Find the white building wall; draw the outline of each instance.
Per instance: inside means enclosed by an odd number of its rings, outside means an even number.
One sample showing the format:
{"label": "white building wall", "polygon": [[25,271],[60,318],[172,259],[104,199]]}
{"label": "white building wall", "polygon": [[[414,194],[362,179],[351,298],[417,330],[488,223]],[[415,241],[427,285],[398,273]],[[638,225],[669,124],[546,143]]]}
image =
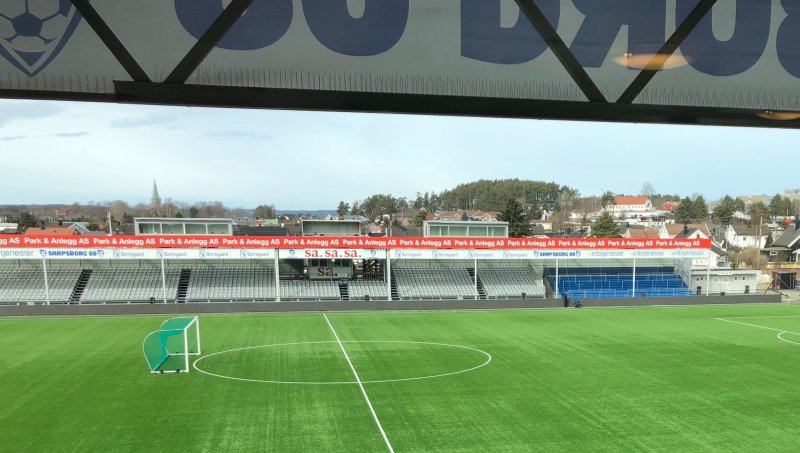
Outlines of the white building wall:
{"label": "white building wall", "polygon": [[707,286],[711,295],[717,295],[723,292],[727,294],[743,294],[747,292],[751,294],[757,293],[757,277],[760,271],[738,270],[712,270],[708,279],[707,271],[701,270],[693,270],[689,287],[695,293],[700,286],[701,295],[705,295]]}
{"label": "white building wall", "polygon": [[730,244],[736,247],[743,248],[753,247],[761,249],[766,245],[767,235],[740,235],[736,234],[732,226],[728,226],[725,232],[725,240]]}

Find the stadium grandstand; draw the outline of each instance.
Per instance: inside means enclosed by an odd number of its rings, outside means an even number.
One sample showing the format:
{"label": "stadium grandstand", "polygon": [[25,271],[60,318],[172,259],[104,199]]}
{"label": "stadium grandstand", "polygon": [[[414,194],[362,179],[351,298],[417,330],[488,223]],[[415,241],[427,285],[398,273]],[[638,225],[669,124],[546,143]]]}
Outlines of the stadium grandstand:
{"label": "stadium grandstand", "polygon": [[[522,240],[455,238],[406,239],[355,237],[229,237],[164,235],[145,240],[134,236],[98,237],[82,239],[102,248],[87,248],[66,237],[35,237],[22,240],[36,245],[48,241],[59,246],[51,248],[22,247],[0,248],[0,304],[85,304],[238,302],[408,300],[470,300],[556,298],[565,293],[574,298],[603,299],[642,297],[688,297],[718,293],[749,293],[755,289],[755,276],[725,277],[740,286],[722,286],[710,280],[716,275],[731,276],[732,271],[712,270],[706,240],[663,240],[668,249],[607,248],[603,250],[548,248],[538,239],[528,239],[531,248],[508,248]],[[585,239],[584,248],[597,244]]]}

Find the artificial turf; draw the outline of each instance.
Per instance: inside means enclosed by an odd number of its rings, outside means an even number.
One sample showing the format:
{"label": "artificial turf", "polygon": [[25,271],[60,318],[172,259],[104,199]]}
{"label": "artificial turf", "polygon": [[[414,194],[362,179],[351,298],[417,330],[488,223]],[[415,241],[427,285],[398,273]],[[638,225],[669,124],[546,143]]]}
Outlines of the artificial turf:
{"label": "artificial turf", "polygon": [[[800,307],[782,305],[657,308],[423,312],[327,313],[357,373],[394,451],[796,451],[800,431],[795,411],[800,404],[796,381],[800,368]],[[141,343],[166,317],[0,318],[0,447],[4,451],[324,451],[375,452],[389,449],[347,362],[322,313],[305,314],[201,315],[203,358],[197,365],[210,373],[248,380],[225,379],[193,370],[190,374],[150,375],[141,351]],[[212,355],[216,352],[249,347],[253,348]],[[304,382],[293,385],[259,381]]]}

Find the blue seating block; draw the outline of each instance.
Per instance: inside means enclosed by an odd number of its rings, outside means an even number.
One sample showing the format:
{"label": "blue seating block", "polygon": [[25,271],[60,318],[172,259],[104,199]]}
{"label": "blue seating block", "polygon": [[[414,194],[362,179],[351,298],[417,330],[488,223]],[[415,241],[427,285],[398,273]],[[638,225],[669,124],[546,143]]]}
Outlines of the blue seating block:
{"label": "blue seating block", "polygon": [[[590,268],[571,269],[559,269],[559,286],[556,290],[558,294],[567,293],[573,298],[616,298],[633,296],[633,281],[632,268]],[[673,268],[656,267],[650,268],[636,268],[636,297],[660,297],[693,296],[692,292],[685,284],[679,275],[675,274]],[[551,286],[556,287],[555,277],[552,272],[549,278]]]}

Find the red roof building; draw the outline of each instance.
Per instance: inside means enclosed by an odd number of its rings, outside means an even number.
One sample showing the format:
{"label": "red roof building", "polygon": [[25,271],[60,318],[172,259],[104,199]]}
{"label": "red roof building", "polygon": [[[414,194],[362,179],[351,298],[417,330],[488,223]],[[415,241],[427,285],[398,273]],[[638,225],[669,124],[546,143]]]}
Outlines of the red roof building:
{"label": "red roof building", "polygon": [[679,201],[667,201],[661,205],[659,209],[663,211],[673,212],[677,208],[680,203]]}
{"label": "red roof building", "polygon": [[646,196],[618,196],[614,198],[616,204],[607,206],[606,208],[610,213],[640,212],[652,211],[653,209],[651,200]]}
{"label": "red roof building", "polygon": [[76,230],[71,228],[65,227],[48,227],[44,229],[34,227],[30,227],[25,231],[24,235],[32,236],[35,235],[76,235],[78,234]]}

